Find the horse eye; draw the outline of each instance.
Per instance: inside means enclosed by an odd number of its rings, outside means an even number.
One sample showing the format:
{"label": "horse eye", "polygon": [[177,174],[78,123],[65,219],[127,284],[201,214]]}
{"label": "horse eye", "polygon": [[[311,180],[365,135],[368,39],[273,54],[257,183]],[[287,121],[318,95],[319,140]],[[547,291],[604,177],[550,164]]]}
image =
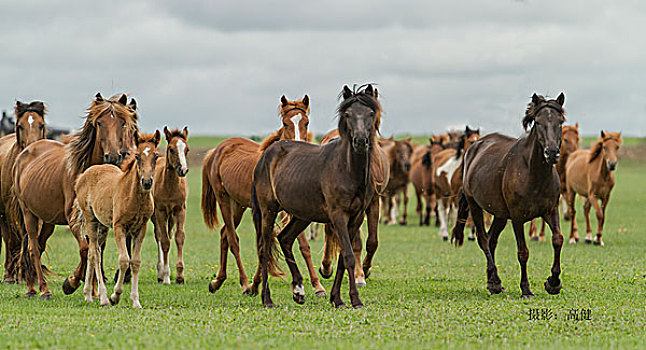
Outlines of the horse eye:
{"label": "horse eye", "polygon": [[97,122],[97,127],[101,127],[101,122]]}
{"label": "horse eye", "polygon": [[186,148],[186,153],[189,153],[190,149],[188,148]]}
{"label": "horse eye", "polygon": [[173,153],[175,152],[173,148],[170,148],[169,151],[171,154],[175,154]]}
{"label": "horse eye", "polygon": [[283,126],[286,127],[287,127],[287,123],[283,122]]}
{"label": "horse eye", "polygon": [[309,126],[309,121],[305,123],[305,126]]}
{"label": "horse eye", "polygon": [[44,125],[40,125],[40,130],[43,130],[44,129]]}
{"label": "horse eye", "polygon": [[125,128],[126,127],[126,123],[124,121],[122,124],[122,128]]}

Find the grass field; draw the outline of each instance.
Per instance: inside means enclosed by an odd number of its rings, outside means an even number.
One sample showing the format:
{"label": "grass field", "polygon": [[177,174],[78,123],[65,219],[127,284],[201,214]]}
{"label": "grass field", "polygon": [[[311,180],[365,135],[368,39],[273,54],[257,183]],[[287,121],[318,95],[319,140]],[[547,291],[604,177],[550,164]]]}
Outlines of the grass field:
{"label": "grass field", "polygon": [[[565,245],[562,254],[562,293],[556,296],[548,295],[542,287],[551,267],[552,248],[550,243],[530,242],[529,279],[536,298],[521,301],[515,241],[510,227],[501,235],[497,258],[500,276],[508,292],[494,296],[489,295],[485,283],[485,259],[477,244],[468,241],[463,248],[456,248],[438,238],[436,228],[418,227],[412,199],[409,204],[410,222],[409,226],[380,226],[380,244],[368,286],[359,290],[366,308],[335,310],[326,299],[315,298],[309,287],[305,306],[297,305],[292,301],[288,282],[275,278],[271,280],[275,309],[263,310],[259,297],[242,297],[234,262],[229,258],[229,278],[220,291],[210,295],[207,286],[217,268],[219,233],[208,231],[202,221],[199,205],[200,187],[200,168],[194,167],[188,175],[190,190],[186,228],[187,240],[185,248],[186,285],[157,285],[155,268],[157,249],[150,224],[144,247],[140,294],[143,310],[133,310],[127,297],[116,307],[99,308],[98,301],[91,305],[84,303],[81,290],[70,296],[62,294],[61,283],[77,264],[77,246],[70,233],[60,227],[50,240],[44,262],[60,276],[49,278],[54,295],[53,300],[25,299],[25,285],[0,285],[0,347],[169,347],[221,346],[243,348],[258,344],[279,348],[310,347],[341,348],[351,346],[365,348],[455,346],[499,347],[503,345],[518,347],[644,347],[646,340],[645,255],[646,197],[643,177],[646,163],[620,162],[616,175],[617,184],[608,209],[603,248],[583,244]],[[243,260],[250,276],[256,267],[254,236],[248,213],[239,229]],[[114,240],[109,237],[105,257],[106,273],[113,277],[117,258]],[[568,319],[569,312],[588,309],[590,321]],[[553,313],[550,319],[529,320],[530,310]],[[315,264],[320,262],[322,241],[311,242]],[[212,146],[213,139],[200,138],[197,142]],[[346,282],[342,288],[344,300],[349,301]],[[305,273],[305,266],[297,252],[300,270]],[[569,233],[569,223],[563,223],[566,240]],[[329,292],[332,280],[322,280]],[[579,215],[579,228],[584,231],[583,218]],[[172,278],[175,260],[171,260]]]}

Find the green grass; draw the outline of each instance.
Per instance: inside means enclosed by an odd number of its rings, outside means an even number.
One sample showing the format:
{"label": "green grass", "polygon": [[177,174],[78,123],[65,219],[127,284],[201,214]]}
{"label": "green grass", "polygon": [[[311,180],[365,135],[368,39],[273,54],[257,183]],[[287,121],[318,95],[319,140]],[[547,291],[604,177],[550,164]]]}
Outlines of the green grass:
{"label": "green grass", "polygon": [[[259,297],[242,297],[234,262],[229,258],[229,278],[220,291],[210,295],[207,286],[217,268],[219,233],[208,231],[203,224],[199,207],[200,171],[196,168],[189,173],[190,193],[186,226],[187,240],[185,248],[186,285],[157,285],[155,268],[157,249],[150,224],[144,247],[140,294],[143,310],[130,309],[128,288],[119,306],[102,308],[84,303],[81,289],[68,297],[61,292],[61,283],[76,265],[78,257],[76,244],[70,233],[60,228],[49,241],[44,262],[61,276],[48,279],[55,296],[52,300],[25,299],[25,285],[0,285],[0,347],[167,347],[189,347],[221,346],[242,348],[257,344],[281,348],[306,347],[340,348],[349,346],[373,348],[393,347],[397,348],[442,346],[515,347],[643,347],[646,324],[644,291],[646,259],[643,249],[646,238],[644,233],[646,196],[643,180],[646,164],[622,162],[617,171],[617,184],[609,206],[604,238],[606,248],[587,245],[565,245],[562,253],[563,289],[559,296],[548,295],[542,286],[549,273],[553,253],[550,243],[530,242],[529,279],[536,298],[521,301],[515,241],[509,226],[501,236],[497,257],[500,276],[508,292],[491,297],[485,287],[485,259],[477,244],[469,241],[459,250],[439,239],[436,228],[416,227],[417,216],[413,213],[414,199],[410,203],[410,225],[380,227],[380,244],[368,286],[359,291],[366,308],[335,310],[326,299],[315,298],[309,287],[305,306],[296,305],[292,300],[288,282],[274,278],[271,284],[276,309],[263,310]],[[239,229],[243,259],[247,273],[251,276],[256,266],[254,235],[248,213]],[[105,258],[107,274],[113,276],[117,259],[114,241],[110,233]],[[550,320],[528,320],[529,309],[550,309],[557,317]],[[566,320],[570,309],[591,309],[591,321]],[[316,266],[320,263],[322,242],[318,240],[311,243]],[[215,139],[191,139],[192,148],[198,143],[215,145]],[[341,293],[347,303],[348,286],[344,281]],[[333,281],[322,280],[329,293]],[[305,274],[305,266],[297,252],[300,269]],[[569,223],[564,223],[564,236],[569,236]],[[583,220],[579,214],[579,229],[585,231]],[[173,246],[171,253],[173,265],[175,250]]]}

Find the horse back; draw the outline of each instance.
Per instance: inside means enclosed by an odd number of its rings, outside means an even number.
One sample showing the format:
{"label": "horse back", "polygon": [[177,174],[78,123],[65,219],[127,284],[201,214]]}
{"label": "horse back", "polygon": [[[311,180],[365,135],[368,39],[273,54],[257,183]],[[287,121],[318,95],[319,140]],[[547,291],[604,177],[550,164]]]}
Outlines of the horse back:
{"label": "horse back", "polygon": [[[91,212],[94,217],[105,226],[112,227],[113,219],[115,196],[120,194],[119,188],[122,184],[121,177],[123,173],[120,169],[113,165],[105,164],[92,166],[79,176],[75,185],[75,190],[79,204],[82,210],[86,215]],[[124,201],[128,198],[124,198],[118,201]]]}
{"label": "horse back", "polygon": [[259,144],[251,140],[242,138],[230,138],[219,144],[214,150],[211,169],[209,169],[209,178],[216,191],[229,196],[235,200],[238,204],[245,206],[249,206],[251,201],[251,187],[254,168],[261,155],[259,151]]}

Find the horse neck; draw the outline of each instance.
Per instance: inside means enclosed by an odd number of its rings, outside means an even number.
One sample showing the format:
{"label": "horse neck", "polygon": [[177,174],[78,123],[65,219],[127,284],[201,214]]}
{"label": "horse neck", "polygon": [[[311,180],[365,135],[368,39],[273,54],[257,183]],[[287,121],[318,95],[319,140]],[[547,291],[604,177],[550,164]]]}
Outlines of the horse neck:
{"label": "horse neck", "polygon": [[342,148],[342,152],[345,153],[346,159],[348,165],[347,170],[352,178],[363,187],[367,185],[370,174],[370,164],[371,156],[376,146],[376,140],[373,139],[372,145],[369,150],[364,154],[354,152],[350,141],[346,139],[339,143]]}
{"label": "horse neck", "polygon": [[90,161],[88,165],[88,168],[93,165],[99,165],[104,163],[103,153],[104,153],[100,143],[99,139],[96,134],[96,130],[94,135],[95,139],[93,148],[92,149],[92,153],[90,156]]}
{"label": "horse neck", "polygon": [[129,198],[141,201],[141,198],[144,197],[145,193],[140,183],[140,179],[139,168],[135,160],[134,163],[126,170],[122,176],[122,180],[120,184],[123,188],[127,189],[127,193],[129,194]]}
{"label": "horse neck", "polygon": [[607,166],[605,164],[605,153],[602,147],[599,155],[595,159],[590,162],[590,166],[593,175],[597,175],[599,179],[605,180],[609,180],[612,176],[612,172],[608,170]]}
{"label": "horse neck", "polygon": [[543,154],[543,150],[540,145],[537,138],[535,129],[533,127],[529,135],[525,138],[526,146],[529,151],[529,166],[531,175],[535,175],[539,178],[547,180],[552,178],[546,175],[552,173],[553,166],[547,162]]}
{"label": "horse neck", "polygon": [[164,167],[162,171],[162,175],[163,187],[172,187],[174,188],[178,186],[180,182],[180,178],[175,168],[171,166],[167,156],[165,160],[166,165]]}

